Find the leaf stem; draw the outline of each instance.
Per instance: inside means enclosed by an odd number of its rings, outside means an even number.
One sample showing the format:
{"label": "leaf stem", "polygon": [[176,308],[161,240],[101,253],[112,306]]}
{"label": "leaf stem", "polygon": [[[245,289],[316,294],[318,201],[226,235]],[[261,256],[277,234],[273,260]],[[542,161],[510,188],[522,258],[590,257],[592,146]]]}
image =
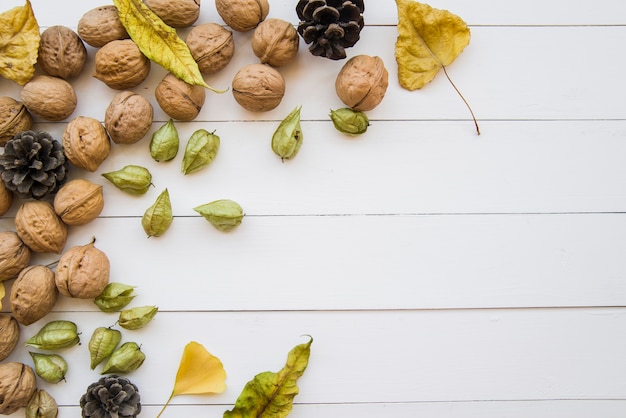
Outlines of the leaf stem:
{"label": "leaf stem", "polygon": [[174,391],[173,390],[170,396],[156,417],[157,418],[159,418],[162,414],[166,408],[168,406],[174,395]]}
{"label": "leaf stem", "polygon": [[480,131],[477,120],[475,116],[471,107],[460,91],[451,79],[447,71],[446,66],[442,66],[445,75],[457,93],[461,98],[469,110],[474,122],[476,128],[477,134],[478,135],[480,135]]}

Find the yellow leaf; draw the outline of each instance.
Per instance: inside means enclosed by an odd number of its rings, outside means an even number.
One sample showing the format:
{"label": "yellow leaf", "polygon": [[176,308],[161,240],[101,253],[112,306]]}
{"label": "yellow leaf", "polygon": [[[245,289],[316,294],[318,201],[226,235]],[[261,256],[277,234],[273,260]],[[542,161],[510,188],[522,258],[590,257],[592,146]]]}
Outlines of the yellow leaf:
{"label": "yellow leaf", "polygon": [[176,76],[189,84],[202,86],[219,93],[226,91],[214,89],[206,84],[199,70],[198,66],[185,42],[179,37],[175,29],[165,24],[151,9],[146,6],[142,0],[112,0],[118,10],[120,21],[127,31],[131,38],[138,46],[144,55]]}
{"label": "yellow leaf", "polygon": [[0,309],[2,309],[2,299],[4,298],[5,294],[5,292],[4,283],[0,282]]}
{"label": "yellow leaf", "polygon": [[401,86],[408,90],[416,90],[433,80],[441,68],[452,63],[470,42],[470,30],[462,19],[446,10],[434,9],[428,5],[411,0],[396,0],[398,11],[398,37],[396,43],[395,55],[398,66],[398,75]]}
{"label": "yellow leaf", "polygon": [[40,36],[39,26],[35,17],[29,0],[26,0],[25,6],[17,7],[0,14],[0,76],[12,80],[21,85],[25,84],[33,77],[35,69],[34,67],[37,61]]}

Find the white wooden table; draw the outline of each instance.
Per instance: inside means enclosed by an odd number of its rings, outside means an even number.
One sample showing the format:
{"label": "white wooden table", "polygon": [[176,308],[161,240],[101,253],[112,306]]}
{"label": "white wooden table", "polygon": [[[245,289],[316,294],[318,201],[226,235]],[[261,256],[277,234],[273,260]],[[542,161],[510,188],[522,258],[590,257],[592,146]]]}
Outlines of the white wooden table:
{"label": "white wooden table", "polygon": [[[228,374],[226,392],[216,396],[176,396],[163,417],[219,416],[232,405],[246,382],[261,371],[281,369],[289,349],[313,335],[312,353],[291,418],[344,417],[462,417],[605,418],[626,416],[626,55],[626,4],[622,1],[569,2],[560,0],[515,2],[442,0],[428,4],[460,15],[472,28],[471,44],[447,70],[474,109],[483,134],[477,136],[466,108],[442,74],[421,91],[411,92],[399,88],[394,53],[397,13],[392,0],[366,1],[365,24],[359,43],[347,53],[380,55],[390,73],[390,85],[382,104],[368,114],[372,123],[366,135],[354,139],[336,132],[328,118],[329,109],[343,107],[334,90],[335,76],[344,63],[311,56],[302,41],[297,61],[281,70],[288,87],[281,105],[268,113],[251,113],[238,106],[230,93],[210,93],[196,121],[177,124],[183,145],[195,129],[215,130],[223,142],[217,158],[206,170],[184,177],[180,171],[181,153],[172,163],[154,163],[148,152],[149,136],[169,118],[157,105],[152,92],[166,71],[154,63],[149,78],[134,90],[150,100],[156,112],[152,131],[136,145],[114,145],[112,153],[95,174],[74,169],[72,174],[104,185],[105,207],[100,217],[89,225],[71,228],[66,248],[87,243],[93,235],[111,260],[111,280],[139,286],[133,305],[158,305],[160,311],[151,325],[122,337],[140,343],[148,358],[142,367],[128,376],[141,390],[144,417],[154,417],[169,396],[184,344],[196,340],[222,360]],[[85,343],[62,353],[70,365],[66,383],[39,385],[58,399],[61,418],[80,416],[78,401],[88,384],[100,378],[90,367]],[[51,123],[37,119],[36,127],[59,138],[67,122],[80,114],[100,119],[116,92],[92,77],[95,49],[88,46],[89,64],[74,83],[79,107],[67,121]],[[76,321],[86,344],[94,327],[114,325],[116,315],[100,313],[92,302],[60,298],[53,313],[22,331],[22,342],[50,319]],[[283,163],[270,149],[270,138],[279,121],[300,104],[305,141],[296,159]],[[57,24],[74,28],[84,12],[108,2],[31,0],[41,28]],[[192,207],[220,198],[235,199],[247,214],[240,228],[226,235],[213,229]],[[149,167],[156,187],[142,197],[131,197],[116,189],[100,175],[130,163]],[[165,187],[171,194],[175,220],[163,237],[146,239],[139,218]],[[206,81],[217,88],[227,87],[238,68],[257,61],[250,48],[251,33],[235,33],[236,53],[228,67]],[[271,0],[270,16],[297,23],[294,1]],[[211,0],[205,0],[198,23],[222,22]],[[19,98],[19,86],[2,78],[1,94]],[[12,230],[17,203],[0,221],[0,230]],[[31,362],[26,349],[19,349],[8,360]],[[19,0],[3,0],[1,10],[24,4]],[[50,262],[56,256],[40,255],[33,262]]]}

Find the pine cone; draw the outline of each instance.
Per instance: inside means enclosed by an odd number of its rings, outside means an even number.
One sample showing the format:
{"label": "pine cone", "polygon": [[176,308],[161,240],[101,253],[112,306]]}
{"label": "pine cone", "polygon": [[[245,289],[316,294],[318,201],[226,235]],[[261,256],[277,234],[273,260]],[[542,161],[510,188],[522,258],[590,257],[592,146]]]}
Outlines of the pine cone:
{"label": "pine cone", "polygon": [[362,14],[364,10],[364,0],[300,0],[295,8],[300,21],[298,28],[298,32],[309,46],[309,50],[313,55],[325,57],[335,60],[346,59],[345,48],[354,46],[360,37],[360,32],[364,25],[364,20]]}
{"label": "pine cone", "polygon": [[82,409],[82,417],[87,418],[134,418],[140,413],[141,409],[140,397],[137,386],[132,383],[126,378],[113,375],[103,377],[96,382],[89,385],[86,392],[80,399],[80,405]]}
{"label": "pine cone", "polygon": [[24,131],[17,134],[5,144],[3,155],[0,155],[0,175],[7,188],[23,198],[41,199],[50,194],[55,193],[65,181],[69,165],[64,153],[61,143],[54,139],[46,132]]}

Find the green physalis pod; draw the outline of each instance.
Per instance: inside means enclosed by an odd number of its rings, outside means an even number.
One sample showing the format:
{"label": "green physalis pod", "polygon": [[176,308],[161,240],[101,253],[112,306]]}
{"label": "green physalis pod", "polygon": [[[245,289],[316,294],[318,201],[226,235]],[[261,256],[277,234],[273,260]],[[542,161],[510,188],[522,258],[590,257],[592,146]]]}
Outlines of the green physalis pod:
{"label": "green physalis pod", "polygon": [[300,116],[301,106],[298,106],[280,123],[273,135],[271,145],[273,150],[283,161],[295,157],[301,146],[303,139],[303,135],[300,123]]}
{"label": "green physalis pod", "polygon": [[133,292],[136,287],[116,282],[111,282],[106,285],[101,294],[94,299],[94,303],[98,306],[101,311],[106,312],[114,312],[120,310],[131,302],[135,296]]}
{"label": "green physalis pod", "polygon": [[127,342],[123,344],[112,353],[100,374],[116,373],[125,374],[133,371],[140,367],[144,361],[146,356],[140,349],[139,345],[134,342]]}
{"label": "green physalis pod", "polygon": [[330,111],[330,117],[336,129],[343,133],[358,135],[366,132],[369,125],[369,120],[366,114],[361,111],[356,111],[350,108],[343,108]]}
{"label": "green physalis pod", "polygon": [[43,326],[37,333],[26,341],[26,345],[45,350],[53,350],[72,346],[76,345],[80,341],[76,324],[70,321],[60,320],[52,321]]}
{"label": "green physalis pod", "polygon": [[168,190],[166,188],[157,198],[154,204],[146,210],[142,218],[142,226],[148,237],[156,236],[160,236],[168,230],[173,220],[172,208]]}
{"label": "green physalis pod", "polygon": [[90,367],[92,370],[99,364],[111,355],[121,341],[121,332],[110,328],[102,327],[98,327],[93,333],[88,345],[90,356]]}
{"label": "green physalis pod", "polygon": [[129,330],[135,330],[143,327],[149,323],[154,318],[158,311],[158,307],[154,306],[141,306],[121,311],[119,315],[118,324],[122,327]]}
{"label": "green physalis pod", "polygon": [[105,178],[115,185],[119,189],[127,193],[134,195],[142,195],[146,193],[151,185],[152,177],[151,173],[145,167],[134,165],[128,165],[119,170],[101,174]]}
{"label": "green physalis pod", "polygon": [[152,134],[150,145],[150,153],[153,159],[158,162],[171,160],[177,155],[179,147],[179,135],[172,119],[171,119]]}
{"label": "green physalis pod", "polygon": [[223,232],[227,232],[232,230],[241,224],[244,215],[242,207],[237,203],[228,199],[221,199],[194,208],[194,210],[204,217],[206,219],[217,229]]}
{"label": "green physalis pod", "polygon": [[219,149],[220,143],[220,137],[203,129],[201,129],[194,132],[187,143],[182,164],[182,172],[186,175],[199,170],[209,165],[215,158]]}
{"label": "green physalis pod", "polygon": [[42,389],[36,389],[25,408],[25,418],[57,418],[58,414],[58,406],[54,398],[49,393]]}
{"label": "green physalis pod", "polygon": [[48,383],[57,383],[64,379],[68,368],[67,362],[60,355],[54,354],[46,354],[29,352],[34,362],[34,368],[37,375]]}

